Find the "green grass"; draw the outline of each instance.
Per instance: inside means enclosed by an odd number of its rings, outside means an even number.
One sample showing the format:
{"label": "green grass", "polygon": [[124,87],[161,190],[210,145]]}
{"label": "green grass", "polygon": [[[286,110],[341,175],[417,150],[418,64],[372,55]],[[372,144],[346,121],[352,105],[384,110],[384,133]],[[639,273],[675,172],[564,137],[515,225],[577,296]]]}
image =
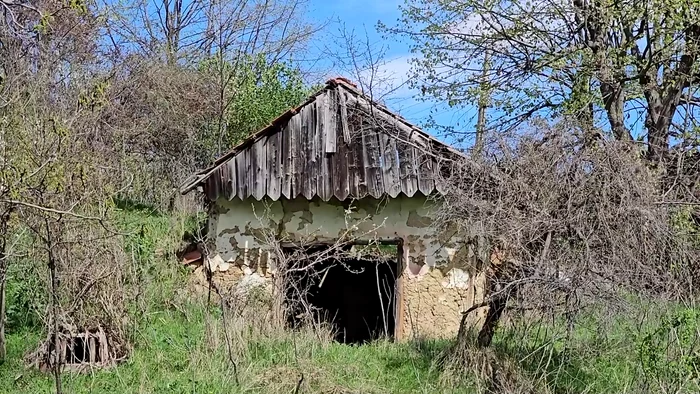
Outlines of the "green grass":
{"label": "green grass", "polygon": [[637,300],[634,308],[626,312],[610,316],[591,314],[578,319],[572,332],[567,334],[564,322],[553,324],[536,323],[525,328],[522,321],[516,321],[501,328],[495,338],[493,347],[500,359],[514,360],[520,370],[531,379],[541,382],[550,391],[556,393],[652,393],[664,392],[683,393],[700,393],[700,310],[694,307],[682,306],[666,302],[646,303]]}
{"label": "green grass", "polygon": [[[184,231],[193,229],[198,223],[193,218],[168,216],[148,207],[121,204],[113,218],[121,231],[127,234],[124,238],[126,252],[134,261],[137,292],[141,294],[130,307],[130,335],[134,348],[129,358],[113,368],[82,373],[63,373],[62,380],[64,391],[68,393],[286,393],[293,392],[303,372],[302,392],[422,393],[453,392],[452,388],[439,386],[439,372],[431,368],[431,360],[449,343],[445,342],[404,343],[377,342],[366,346],[350,346],[319,339],[309,333],[270,333],[253,338],[240,336],[235,344],[239,382],[236,386],[232,365],[229,360],[218,308],[212,308],[210,316],[200,300],[190,298],[184,290],[188,271],[172,259]],[[35,324],[15,325],[8,335],[8,359],[0,368],[0,393],[54,393],[53,375],[26,368],[23,359],[26,353],[34,350],[42,338],[43,327]],[[21,285],[22,276],[14,276],[14,286]],[[32,306],[33,310],[41,310],[41,306]]]}
{"label": "green grass", "polygon": [[[136,334],[136,346],[130,358],[112,369],[81,374],[75,373],[63,373],[63,385],[66,393],[250,393],[291,392],[304,372],[304,392],[421,393],[450,392],[450,388],[440,387],[438,373],[430,368],[432,359],[448,343],[444,342],[427,342],[420,345],[379,342],[364,346],[351,346],[335,343],[315,342],[307,336],[292,340],[292,334],[278,340],[269,338],[248,342],[245,356],[237,360],[240,382],[237,387],[223,340],[215,349],[206,336],[204,309],[192,304],[181,311],[172,310],[149,314],[148,321]],[[9,335],[8,362],[0,367],[0,393],[53,393],[53,380],[51,375],[25,368],[22,361],[24,353],[34,348],[40,339],[36,333],[22,332]]]}
{"label": "green grass", "polygon": [[[129,307],[129,337],[134,347],[128,359],[113,368],[82,373],[63,373],[63,385],[65,393],[293,393],[303,373],[300,393],[482,393],[485,383],[478,379],[485,377],[477,365],[468,365],[459,376],[450,376],[434,363],[451,343],[447,341],[427,341],[400,343],[381,341],[362,346],[349,346],[318,338],[314,332],[287,332],[262,324],[251,330],[251,323],[229,327],[239,381],[237,385],[227,350],[220,310],[214,307],[208,313],[202,300],[185,292],[188,271],[172,259],[184,231],[196,226],[195,219],[168,216],[146,207],[125,206],[114,218],[120,229],[128,234],[124,239],[127,254],[134,260],[134,285],[140,294]],[[610,317],[595,314],[580,320],[566,341],[565,324],[527,324],[521,320],[505,322],[498,331],[490,352],[509,373],[509,380],[533,382],[537,393],[655,393],[669,388],[682,393],[700,392],[697,382],[700,366],[700,314],[693,308],[660,304],[651,309],[639,306],[645,313],[626,313]],[[34,350],[44,334],[33,313],[42,310],[42,305],[31,305],[37,299],[27,289],[35,288],[21,274],[11,276],[12,301],[19,309],[13,310],[14,322],[8,334],[8,359],[0,368],[0,393],[53,393],[53,376],[25,367],[23,359],[26,353]],[[457,387],[447,382],[460,382]]]}
{"label": "green grass", "polygon": [[[397,343],[381,341],[362,346],[350,346],[318,339],[307,332],[254,335],[243,339],[235,356],[240,384],[236,385],[222,330],[220,314],[215,307],[209,316],[201,303],[193,302],[154,309],[146,313],[134,333],[134,349],[130,358],[112,369],[83,374],[64,373],[63,382],[66,393],[292,393],[302,373],[304,377],[301,393],[477,393],[471,383],[476,376],[463,376],[464,386],[456,387],[441,383],[441,370],[433,364],[450,341],[432,341]],[[501,360],[508,360],[517,366],[517,378],[539,382],[545,393],[659,393],[662,387],[679,387],[682,393],[697,392],[697,385],[689,381],[679,386],[669,380],[660,384],[641,370],[638,348],[639,329],[634,322],[621,316],[604,328],[594,318],[579,324],[568,343],[557,326],[534,326],[527,329],[505,325],[494,340],[493,350]],[[0,367],[0,393],[53,393],[52,376],[24,368],[22,356],[36,346],[40,338],[36,331],[9,334],[9,361]],[[658,320],[652,320],[646,327],[652,327]]]}
{"label": "green grass", "polygon": [[[112,369],[84,374],[67,373],[62,376],[66,393],[292,393],[301,373],[305,374],[301,392],[314,393],[449,393],[473,392],[467,386],[469,375],[464,387],[451,387],[441,383],[440,370],[432,365],[449,341],[394,343],[382,341],[362,346],[351,346],[318,340],[307,334],[282,334],[278,337],[263,335],[256,340],[246,339],[243,351],[235,356],[241,384],[236,385],[222,334],[213,340],[207,333],[207,320],[220,329],[220,316],[215,312],[208,318],[204,308],[196,303],[147,313],[134,335],[135,348],[129,359]],[[544,386],[554,393],[619,393],[658,392],[659,384],[650,379],[642,372],[633,330],[628,324],[619,322],[604,335],[592,324],[578,326],[574,339],[565,343],[559,332],[532,329],[524,334],[505,326],[496,338],[493,348],[500,358],[514,361],[526,379],[545,382]],[[24,368],[22,356],[34,348],[40,339],[36,332],[19,332],[9,335],[9,361],[0,367],[0,393],[53,393],[52,376]],[[684,384],[679,392],[695,392],[697,385]]]}

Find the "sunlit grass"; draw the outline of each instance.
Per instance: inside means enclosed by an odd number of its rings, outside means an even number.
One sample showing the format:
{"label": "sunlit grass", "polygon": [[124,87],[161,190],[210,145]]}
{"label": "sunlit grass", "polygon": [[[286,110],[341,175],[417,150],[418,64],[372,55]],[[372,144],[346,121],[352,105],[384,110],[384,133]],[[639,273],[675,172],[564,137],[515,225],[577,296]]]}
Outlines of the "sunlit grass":
{"label": "sunlit grass", "polygon": [[[220,309],[216,306],[206,307],[204,301],[185,292],[188,273],[172,256],[185,230],[193,227],[196,222],[187,217],[177,218],[140,208],[120,210],[116,219],[125,236],[125,246],[133,261],[141,294],[129,308],[129,338],[134,346],[129,358],[113,368],[80,374],[66,372],[61,376],[65,393],[293,393],[299,384],[300,393],[480,393],[489,385],[476,382],[485,377],[478,367],[467,365],[462,376],[448,376],[438,361],[442,353],[451,345],[450,341],[418,341],[397,343],[385,340],[359,346],[346,345],[330,341],[328,336],[304,330],[293,332],[273,328],[247,332],[245,324],[229,328],[239,334],[231,336],[236,375],[227,348]],[[567,334],[565,323],[506,320],[498,330],[490,352],[515,372],[507,379],[522,379],[538,382],[534,386],[547,393],[651,393],[670,387],[681,393],[698,391],[697,375],[689,371],[687,380],[676,386],[666,374],[641,371],[640,338],[657,329],[663,316],[672,316],[695,309],[664,304],[643,315],[623,313],[611,316],[592,315],[578,319],[573,331]],[[14,326],[8,334],[8,359],[0,368],[0,393],[53,393],[53,375],[26,368],[23,358],[43,339],[43,328],[35,323]],[[692,368],[695,348],[681,366]],[[693,332],[697,319],[683,322]],[[678,349],[678,344],[670,340],[669,349]],[[667,337],[658,337],[663,344]],[[34,323],[40,319],[25,319]]]}

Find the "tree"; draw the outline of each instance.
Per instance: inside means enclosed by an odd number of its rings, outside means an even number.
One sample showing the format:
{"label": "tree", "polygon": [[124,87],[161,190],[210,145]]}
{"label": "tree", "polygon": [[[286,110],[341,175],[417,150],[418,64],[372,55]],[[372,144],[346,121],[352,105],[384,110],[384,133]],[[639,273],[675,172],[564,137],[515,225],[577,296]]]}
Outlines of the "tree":
{"label": "tree", "polygon": [[[683,206],[664,201],[665,192],[659,189],[651,168],[625,141],[610,141],[590,146],[569,121],[564,120],[552,126],[540,121],[530,131],[490,148],[481,158],[457,158],[446,170],[445,192],[434,222],[463,234],[475,251],[473,264],[485,270],[488,281],[485,300],[465,312],[459,336],[458,354],[463,356],[473,338],[480,347],[489,346],[503,313],[509,308],[541,312],[540,316],[561,318],[572,326],[578,314],[591,308],[613,308],[628,304],[629,295],[658,299],[693,298],[698,260],[697,238]],[[486,308],[485,323],[475,338],[468,336],[467,315],[481,308]]]}
{"label": "tree", "polygon": [[[415,56],[414,63],[415,85],[427,97],[446,102],[459,109],[480,103],[483,92],[488,92],[493,107],[488,127],[492,130],[510,129],[539,116],[558,117],[565,115],[583,125],[592,138],[604,134],[618,140],[644,139],[648,159],[657,165],[666,161],[673,147],[688,149],[697,147],[698,109],[697,85],[700,80],[700,65],[697,60],[700,49],[700,6],[696,1],[652,0],[492,1],[463,0],[447,2],[436,0],[410,0],[402,8],[402,17],[398,25],[384,30],[409,39]],[[480,63],[490,56],[488,72]]]}
{"label": "tree", "polygon": [[[110,104],[101,109],[104,124],[109,126],[103,138],[105,149],[117,149],[113,157],[113,166],[120,169],[124,197],[135,199],[165,208],[175,204],[177,186],[191,173],[207,165],[241,138],[301,101],[306,92],[301,83],[301,69],[293,60],[305,47],[316,29],[304,19],[304,1],[281,1],[187,2],[165,0],[157,2],[105,3],[103,9],[107,16],[104,27],[105,37],[101,47],[113,64],[111,74],[105,80],[105,100]],[[137,168],[139,175],[134,177]]]}
{"label": "tree", "polygon": [[110,39],[105,41],[105,46],[122,58],[130,54],[137,53],[147,59],[157,59],[171,65],[191,65],[211,56],[220,55],[227,59],[254,54],[264,54],[271,63],[288,58],[292,52],[302,50],[316,29],[304,19],[305,0],[279,1],[264,0],[223,2],[210,0],[190,2],[178,0],[159,0],[155,2],[140,0],[135,2],[121,3],[105,2],[102,6],[107,16],[104,34]]}
{"label": "tree", "polygon": [[216,115],[201,129],[197,136],[197,143],[200,156],[198,161],[200,166],[205,166],[245,138],[267,125],[277,117],[289,109],[298,106],[311,92],[303,82],[301,70],[290,63],[270,63],[263,54],[237,59],[238,64],[234,64],[216,57],[204,61],[200,67],[202,73],[212,79],[219,90]]}
{"label": "tree", "polygon": [[[480,252],[478,264],[486,270],[489,285],[485,302],[466,311],[456,347],[457,360],[465,361],[471,339],[465,324],[467,314],[479,308],[488,308],[485,323],[475,339],[478,346],[489,346],[502,315],[508,307],[535,308],[548,314],[563,317],[573,325],[574,315],[588,306],[620,302],[620,292],[657,297],[682,297],[691,294],[698,256],[691,235],[675,224],[685,206],[695,205],[697,171],[685,179],[689,159],[697,155],[700,106],[697,86],[700,81],[700,2],[666,0],[474,1],[407,0],[397,26],[382,26],[385,32],[409,39],[413,53],[413,87],[420,89],[424,99],[442,101],[459,110],[480,109],[476,129],[476,141],[485,130],[492,143],[475,147],[484,156],[458,159],[446,169],[448,190],[435,223],[460,227]],[[451,127],[445,133],[465,133]]]}
{"label": "tree", "polygon": [[[100,161],[102,152],[97,150],[98,120],[96,109],[103,104],[97,87],[102,77],[96,56],[96,18],[83,2],[76,1],[69,4],[48,1],[22,4],[13,11],[12,20],[19,23],[0,25],[0,88],[2,100],[0,107],[0,275],[0,356],[4,357],[5,289],[8,266],[20,252],[45,265],[49,273],[45,290],[50,307],[45,315],[47,334],[46,349],[57,343],[60,332],[68,321],[84,324],[86,319],[84,311],[97,304],[68,302],[83,296],[93,297],[104,281],[91,273],[81,274],[74,268],[85,267],[90,254],[105,248],[104,243],[113,238],[104,218],[112,183]],[[31,232],[36,243],[10,245],[8,240],[24,230]],[[60,361],[53,357],[49,363],[55,375],[57,392],[61,392]],[[67,265],[80,259],[82,264]],[[69,305],[65,310],[61,304],[62,300]]]}

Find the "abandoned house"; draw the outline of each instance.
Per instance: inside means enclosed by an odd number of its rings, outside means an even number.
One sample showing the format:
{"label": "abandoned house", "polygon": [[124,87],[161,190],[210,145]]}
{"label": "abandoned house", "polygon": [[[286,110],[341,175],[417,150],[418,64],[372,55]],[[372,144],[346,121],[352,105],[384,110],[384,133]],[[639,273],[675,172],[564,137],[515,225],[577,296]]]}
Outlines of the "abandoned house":
{"label": "abandoned house", "polygon": [[[445,161],[461,153],[432,137],[382,105],[371,100],[346,79],[338,78],[330,81],[298,107],[288,111],[221,157],[210,167],[192,176],[182,187],[183,194],[199,188],[210,203],[208,231],[210,238],[206,259],[214,279],[235,289],[260,284],[272,289],[272,279],[280,273],[280,256],[290,256],[300,268],[297,250],[319,252],[335,246],[347,253],[330,255],[304,267],[306,271],[316,271],[318,275],[299,275],[295,280],[308,288],[306,301],[334,324],[339,341],[360,342],[385,334],[396,339],[454,336],[459,328],[462,311],[482,301],[485,278],[472,261],[471,252],[459,242],[458,235],[434,226],[431,217],[442,191],[440,173]],[[476,323],[483,318],[483,311],[472,315]],[[364,253],[373,246],[375,252]]]}

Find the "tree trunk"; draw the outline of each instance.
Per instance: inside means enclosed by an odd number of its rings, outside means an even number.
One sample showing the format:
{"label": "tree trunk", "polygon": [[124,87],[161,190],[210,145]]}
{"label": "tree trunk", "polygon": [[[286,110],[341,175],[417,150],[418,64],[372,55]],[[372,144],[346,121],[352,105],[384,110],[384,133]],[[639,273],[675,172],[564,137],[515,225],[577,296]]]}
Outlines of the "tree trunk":
{"label": "tree trunk", "polygon": [[7,272],[6,245],[8,222],[11,210],[8,209],[0,218],[0,364],[4,363],[6,356],[6,342],[5,335],[6,313],[6,290],[5,292]]}
{"label": "tree trunk", "polygon": [[630,141],[632,138],[630,132],[624,123],[625,109],[625,101],[624,86],[620,83],[611,83],[607,82],[607,78],[612,78],[606,68],[600,71],[601,76],[600,89],[607,117],[613,134],[617,140],[624,141]]}
{"label": "tree trunk", "polygon": [[52,230],[47,219],[45,218],[46,231],[47,231],[46,241],[48,256],[48,266],[50,275],[51,293],[51,304],[53,327],[51,328],[53,331],[53,336],[55,356],[53,364],[53,370],[55,382],[56,394],[62,394],[61,369],[61,365],[62,361],[59,357],[59,353],[58,349],[59,343],[59,326],[58,322],[59,316],[58,291],[58,279],[56,269],[56,261],[53,248],[55,245],[51,235]]}
{"label": "tree trunk", "polygon": [[663,168],[665,160],[668,159],[670,138],[670,129],[674,115],[676,115],[678,106],[683,97],[684,91],[696,82],[697,76],[696,66],[698,56],[697,46],[700,41],[700,24],[695,23],[685,29],[686,52],[681,55],[675,69],[664,67],[661,86],[656,85],[658,67],[641,75],[640,83],[644,88],[644,92],[648,105],[645,123],[648,133],[648,159],[657,166]]}
{"label": "tree trunk", "polygon": [[457,337],[458,346],[464,348],[471,347],[469,331],[467,323],[467,318],[469,313],[483,307],[489,307],[484,324],[479,331],[476,342],[477,347],[487,347],[491,345],[493,337],[495,333],[507,303],[507,297],[500,295],[484,303],[475,305],[463,313]]}
{"label": "tree trunk", "polygon": [[476,345],[481,348],[490,346],[501,318],[507,305],[508,295],[504,293],[502,284],[505,274],[505,262],[497,262],[495,266],[493,260],[489,269],[491,272],[489,276],[489,286],[485,301],[481,304],[474,305],[470,309],[463,313],[458,334],[458,342],[462,347],[469,346],[469,339],[467,323],[467,315],[471,312],[483,307],[488,307],[488,311],[483,325],[479,331],[476,341]]}
{"label": "tree trunk", "polygon": [[5,328],[6,317],[5,284],[6,275],[5,272],[5,266],[2,255],[2,253],[0,250],[0,365],[4,363],[6,359],[6,351]]}
{"label": "tree trunk", "polygon": [[491,343],[497,327],[506,306],[506,297],[502,296],[498,296],[489,302],[487,315],[484,323],[478,335],[477,341],[478,347],[488,347]]}
{"label": "tree trunk", "polygon": [[487,84],[488,73],[490,65],[490,59],[489,52],[485,51],[481,80],[481,88],[478,109],[478,114],[476,128],[476,132],[474,148],[474,152],[477,156],[481,156],[484,144],[483,140],[486,124],[486,110],[488,105],[489,95]]}
{"label": "tree trunk", "polygon": [[[670,119],[673,113],[664,109],[663,100],[656,90],[647,93],[647,99],[649,107],[645,121],[645,126],[647,130],[647,140],[648,144],[647,159],[659,168],[662,166],[668,152]],[[675,112],[675,107],[673,107],[673,112]]]}
{"label": "tree trunk", "polygon": [[654,126],[648,127],[648,148],[647,157],[649,161],[658,167],[662,165],[667,154],[668,148],[668,129],[664,130],[659,130]]}

